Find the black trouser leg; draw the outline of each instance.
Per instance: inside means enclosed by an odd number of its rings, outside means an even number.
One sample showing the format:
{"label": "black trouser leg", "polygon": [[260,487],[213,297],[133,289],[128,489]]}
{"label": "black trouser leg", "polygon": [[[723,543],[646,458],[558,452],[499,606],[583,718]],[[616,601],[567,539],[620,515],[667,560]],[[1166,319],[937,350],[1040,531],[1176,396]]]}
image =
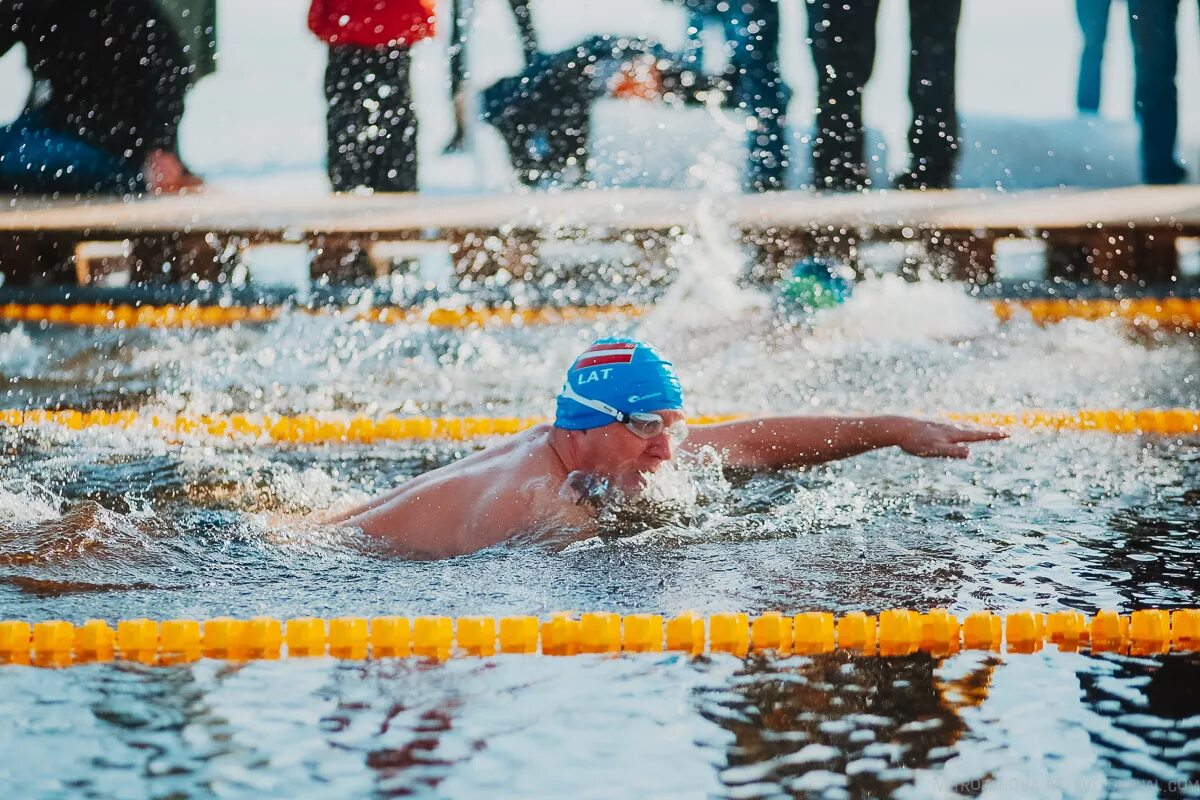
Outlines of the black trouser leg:
{"label": "black trouser leg", "polygon": [[349,46],[330,46],[326,78],[328,146],[327,165],[331,183],[335,191],[348,191],[361,187],[382,191],[417,191],[417,123],[409,77],[410,55],[408,48],[364,48]]}
{"label": "black trouser leg", "polygon": [[812,151],[813,170],[817,189],[854,189],[869,185],[868,171],[864,158],[865,132],[863,124],[862,92],[872,73],[876,42],[875,25],[879,0],[806,0],[811,51],[817,74],[818,105]]}
{"label": "black trouser leg", "polygon": [[450,92],[452,98],[460,92],[465,76],[466,34],[469,27],[469,22],[466,18],[467,10],[464,6],[464,0],[452,0],[449,24],[449,49],[448,47]]}
{"label": "black trouser leg", "polygon": [[1135,71],[1135,107],[1141,130],[1141,150],[1143,178],[1148,184],[1177,184],[1186,178],[1186,173],[1175,157],[1178,122],[1177,70],[1178,54],[1176,27],[1180,3],[1176,0],[1129,0]]}
{"label": "black trouser leg", "polygon": [[912,123],[909,130],[910,160],[907,174],[899,183],[920,188],[947,188],[953,185],[955,165],[960,141],[956,102],[955,68],[956,64],[956,41],[961,9],[961,0],[910,0],[911,55],[908,93],[913,113]]}

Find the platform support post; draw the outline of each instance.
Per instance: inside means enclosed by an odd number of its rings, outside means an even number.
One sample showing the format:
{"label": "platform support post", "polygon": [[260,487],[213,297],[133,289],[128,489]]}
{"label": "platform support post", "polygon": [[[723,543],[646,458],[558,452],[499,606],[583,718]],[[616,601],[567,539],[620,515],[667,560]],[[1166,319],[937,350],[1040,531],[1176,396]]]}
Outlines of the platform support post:
{"label": "platform support post", "polygon": [[318,235],[312,242],[313,257],[310,263],[310,277],[314,283],[334,285],[363,285],[372,283],[376,278],[376,269],[369,256],[368,250],[364,243],[351,239]]}
{"label": "platform support post", "polygon": [[979,285],[990,283],[995,280],[995,240],[989,233],[978,232],[935,235],[931,250],[944,256],[947,262],[948,270],[947,277]]}
{"label": "platform support post", "polygon": [[41,232],[0,233],[0,269],[6,286],[38,286],[71,284],[75,283],[74,251],[75,243],[72,237]]}
{"label": "platform support post", "polygon": [[139,235],[132,238],[129,259],[131,284],[139,285],[172,283],[181,281],[218,283],[221,279],[225,269],[231,261],[222,242],[215,234],[189,233],[176,232]]}
{"label": "platform support post", "polygon": [[1047,232],[1047,277],[1114,284],[1131,282],[1150,283],[1166,282],[1178,274],[1177,231],[1167,226],[1145,228],[1127,227]]}
{"label": "platform support post", "polygon": [[535,230],[492,231],[480,230],[462,230],[447,233],[456,276],[460,281],[485,279],[494,276],[502,269],[517,279],[530,279],[536,274],[539,261],[539,247],[540,237]]}

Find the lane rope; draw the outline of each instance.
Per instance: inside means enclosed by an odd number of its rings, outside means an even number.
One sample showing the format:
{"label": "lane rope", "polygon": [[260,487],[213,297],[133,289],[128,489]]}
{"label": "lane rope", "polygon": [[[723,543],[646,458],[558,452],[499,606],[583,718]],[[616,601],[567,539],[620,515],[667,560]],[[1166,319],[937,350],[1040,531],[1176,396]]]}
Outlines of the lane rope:
{"label": "lane rope", "polygon": [[1000,300],[992,302],[994,313],[1001,321],[1009,321],[1018,317],[1022,312],[1028,314],[1034,323],[1045,326],[1072,319],[1092,321],[1112,319],[1133,323],[1138,326],[1157,327],[1185,331],[1200,328],[1200,298],[1172,298],[1084,299],[1049,298],[1044,299]]}
{"label": "lane rope", "polygon": [[[0,306],[0,319],[37,324],[124,328],[200,328],[272,322],[284,314],[288,307],[269,305],[209,305],[189,304],[141,305],[96,303],[30,304],[8,303]],[[1139,325],[1185,331],[1200,328],[1200,298],[1052,299],[1013,299],[989,301],[993,312],[1001,321],[1010,321],[1026,313],[1035,324],[1048,325],[1071,319],[1091,320],[1114,319]],[[466,328],[502,325],[544,325],[592,321],[616,316],[635,317],[647,313],[648,306],[621,305],[520,309],[492,308],[412,308],[386,307],[355,311],[351,308],[298,309],[307,314],[350,314],[353,320],[382,324],[423,324],[437,328]]]}
{"label": "lane rope", "polygon": [[246,620],[223,617],[203,621],[134,619],[117,621],[115,628],[105,620],[91,619],[77,626],[67,621],[0,621],[0,663],[55,666],[119,659],[165,665],[207,658],[239,660],[328,655],[348,659],[485,657],[500,654],[566,655],[679,652],[692,655],[770,653],[782,656],[827,653],[840,650],[868,656],[905,656],[921,651],[944,657],[967,649],[1022,654],[1038,652],[1048,643],[1066,651],[1116,652],[1143,656],[1200,650],[1200,609],[1145,609],[1126,615],[1103,609],[1090,618],[1075,610],[1045,613],[1022,610],[1003,613],[976,611],[961,619],[941,608],[924,613],[905,609],[887,609],[876,616],[855,610],[837,617],[827,612],[803,612],[789,616],[773,610],[752,617],[745,613],[718,613],[705,617],[691,611],[676,615],[561,612],[543,620],[535,616],[421,616],[413,618],[401,616],[279,619],[262,617]]}
{"label": "lane rope", "polygon": [[[227,306],[188,304],[146,305],[82,303],[78,304],[10,304],[0,305],[0,319],[40,324],[116,328],[203,328],[272,322],[285,313],[286,307],[265,305]],[[628,305],[517,309],[499,308],[416,308],[382,307],[357,311],[351,307],[315,308],[295,308],[299,312],[314,316],[321,315],[348,314],[352,320],[382,324],[422,324],[437,328],[465,328],[504,325],[544,325],[593,321],[616,316],[637,316],[645,312],[643,307]]]}
{"label": "lane rope", "polygon": [[[514,434],[548,420],[541,417],[472,417],[385,416],[381,418],[341,415],[208,414],[204,415],[141,413],[137,411],[21,410],[0,410],[0,425],[12,428],[38,428],[49,425],[70,430],[105,428],[154,430],[170,438],[201,435],[246,442],[264,441],[307,444],[366,444],[391,441],[426,440],[465,440],[488,436]],[[1131,409],[1063,411],[1034,410],[1017,413],[983,412],[945,412],[939,416],[954,422],[1000,428],[1020,428],[1038,431],[1067,431],[1154,435],[1186,435],[1200,432],[1200,411],[1182,408],[1165,409]],[[745,414],[689,416],[690,425],[707,425],[747,418]]]}

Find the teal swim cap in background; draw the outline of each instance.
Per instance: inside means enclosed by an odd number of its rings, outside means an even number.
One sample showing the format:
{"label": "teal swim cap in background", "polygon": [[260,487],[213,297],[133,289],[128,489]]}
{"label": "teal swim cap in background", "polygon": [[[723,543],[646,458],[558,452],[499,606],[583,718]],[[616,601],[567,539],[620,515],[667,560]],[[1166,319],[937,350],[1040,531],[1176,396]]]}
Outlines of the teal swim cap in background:
{"label": "teal swim cap in background", "polygon": [[779,300],[788,312],[810,313],[837,306],[845,302],[853,292],[853,284],[846,276],[847,270],[843,265],[818,258],[803,258],[795,264],[789,277],[781,284]]}
{"label": "teal swim cap in background", "polygon": [[[682,388],[671,363],[663,358],[654,348],[644,342],[627,338],[600,338],[577,358],[568,371],[566,379],[580,396],[604,402],[623,412],[630,413],[683,408]],[[611,424],[614,418],[567,398],[560,393],[557,398],[556,427],[572,430],[585,430]]]}

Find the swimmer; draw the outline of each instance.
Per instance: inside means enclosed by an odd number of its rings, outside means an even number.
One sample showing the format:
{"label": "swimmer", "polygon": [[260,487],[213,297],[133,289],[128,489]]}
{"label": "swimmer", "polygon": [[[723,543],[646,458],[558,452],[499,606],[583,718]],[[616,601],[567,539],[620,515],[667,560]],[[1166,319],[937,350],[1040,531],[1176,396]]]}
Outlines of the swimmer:
{"label": "swimmer", "polygon": [[967,458],[970,443],[1003,439],[1007,434],[899,416],[767,416],[709,425],[686,426],[681,385],[672,366],[650,345],[630,338],[604,338],[596,341],[574,361],[558,396],[555,423],[542,424],[463,459],[410,480],[394,490],[325,521],[330,524],[356,527],[409,556],[438,558],[462,555],[540,530],[573,531],[585,536],[596,516],[596,499],[613,490],[636,494],[648,476],[679,453],[714,448],[728,468],[765,469],[802,467],[893,446],[920,457]]}

